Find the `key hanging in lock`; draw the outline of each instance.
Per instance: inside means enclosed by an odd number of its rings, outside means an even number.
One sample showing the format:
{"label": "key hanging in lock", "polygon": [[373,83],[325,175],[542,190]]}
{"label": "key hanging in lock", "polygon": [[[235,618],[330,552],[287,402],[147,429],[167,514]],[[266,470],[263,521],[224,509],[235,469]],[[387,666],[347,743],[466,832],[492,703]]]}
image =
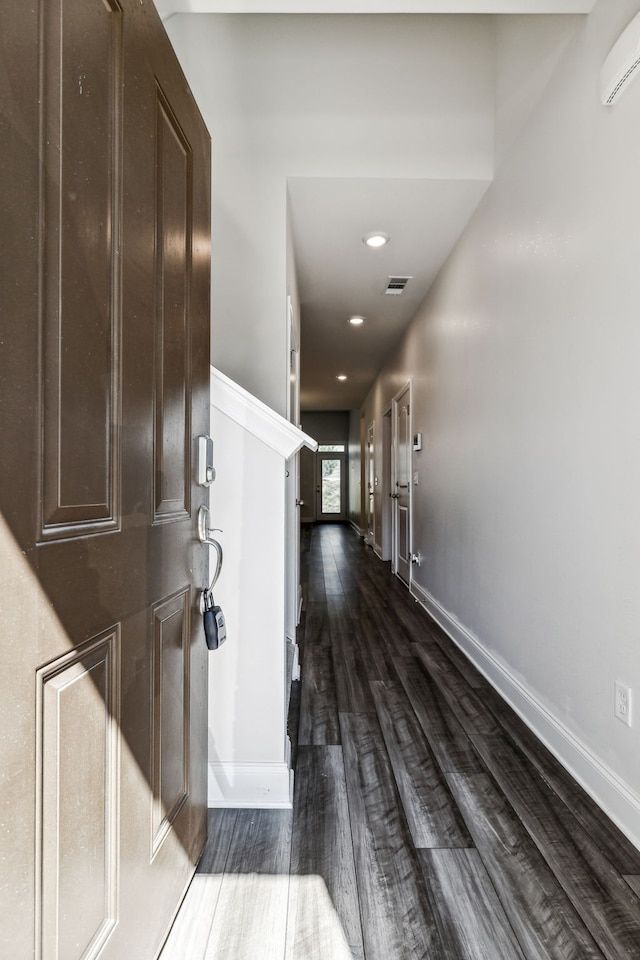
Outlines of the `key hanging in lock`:
{"label": "key hanging in lock", "polygon": [[216,650],[226,639],[226,625],[225,618],[220,606],[215,605],[212,593],[210,589],[205,588],[202,599],[203,605],[203,619],[206,642],[209,650]]}

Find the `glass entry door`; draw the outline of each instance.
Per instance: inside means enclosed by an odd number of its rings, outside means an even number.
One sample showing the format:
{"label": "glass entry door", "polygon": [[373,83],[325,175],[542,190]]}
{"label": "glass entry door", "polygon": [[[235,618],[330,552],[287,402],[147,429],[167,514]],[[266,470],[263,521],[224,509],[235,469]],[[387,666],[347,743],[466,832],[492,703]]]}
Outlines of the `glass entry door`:
{"label": "glass entry door", "polygon": [[317,480],[316,493],[317,497],[316,514],[316,519],[322,521],[341,521],[346,519],[346,457],[345,453],[329,452],[319,452],[317,456]]}

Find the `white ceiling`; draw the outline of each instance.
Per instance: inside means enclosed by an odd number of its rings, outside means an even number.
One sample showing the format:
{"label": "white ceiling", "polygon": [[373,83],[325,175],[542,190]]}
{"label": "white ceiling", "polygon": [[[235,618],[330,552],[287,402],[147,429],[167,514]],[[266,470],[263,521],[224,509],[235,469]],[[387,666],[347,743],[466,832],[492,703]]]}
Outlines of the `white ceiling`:
{"label": "white ceiling", "polygon": [[[436,275],[490,183],[486,180],[350,179],[299,179],[289,179],[289,186],[299,285],[302,303],[302,389],[305,409],[353,409],[359,407],[376,375],[425,296]],[[364,234],[383,229],[392,239],[385,248],[370,249],[361,241]],[[390,276],[412,276],[403,295],[383,294]],[[366,324],[353,328],[347,321],[351,314],[365,315]],[[347,382],[335,381],[339,372],[348,374]]]}
{"label": "white ceiling", "polygon": [[566,14],[589,13],[592,9],[596,0],[156,0],[156,6],[163,16],[175,13],[249,13],[338,14],[361,13],[370,14],[389,13],[394,14],[415,13],[530,14]]}
{"label": "white ceiling", "polygon": [[[491,182],[495,165],[495,53],[490,17],[248,17],[221,17],[211,36],[218,49],[205,48],[218,72],[207,72],[204,97],[218,97],[212,123],[219,201],[242,205],[243,190],[233,199],[243,165],[283,177],[287,184],[301,311],[301,405],[304,410],[358,409],[383,364],[416,311]],[[424,11],[542,13],[587,12],[593,0],[417,0],[402,2],[340,0],[340,12]],[[311,11],[333,9],[330,3],[223,0],[156,0],[160,11]],[[529,61],[509,75],[509,100],[518,104],[517,83],[531,84],[531,70],[547,47],[545,32],[537,48],[532,39]],[[219,262],[228,266],[213,283],[220,299],[217,314],[231,316],[232,302],[222,303],[233,260],[224,260],[224,232],[214,235]],[[383,292],[389,275],[412,276],[403,296],[385,296]],[[363,245],[362,236],[377,229],[392,237],[386,248],[371,250]],[[352,312],[366,316],[365,326],[353,328],[346,321]],[[231,111],[237,122],[234,134],[222,120]],[[348,374],[347,382],[337,382],[339,372]],[[250,159],[238,162],[242,149]],[[188,16],[169,23],[192,22]]]}

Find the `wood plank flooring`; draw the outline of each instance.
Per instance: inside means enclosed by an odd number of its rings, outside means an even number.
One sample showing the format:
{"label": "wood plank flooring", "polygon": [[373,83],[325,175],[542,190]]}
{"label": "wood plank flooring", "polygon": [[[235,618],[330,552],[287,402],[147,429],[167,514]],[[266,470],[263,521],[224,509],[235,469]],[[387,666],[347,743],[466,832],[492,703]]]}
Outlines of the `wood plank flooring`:
{"label": "wood plank flooring", "polygon": [[289,725],[296,771],[293,811],[209,811],[211,838],[160,960],[524,960],[640,960],[640,854],[594,804],[368,548],[344,525],[326,525],[304,529],[302,566],[305,603],[299,635],[303,679],[293,687]]}

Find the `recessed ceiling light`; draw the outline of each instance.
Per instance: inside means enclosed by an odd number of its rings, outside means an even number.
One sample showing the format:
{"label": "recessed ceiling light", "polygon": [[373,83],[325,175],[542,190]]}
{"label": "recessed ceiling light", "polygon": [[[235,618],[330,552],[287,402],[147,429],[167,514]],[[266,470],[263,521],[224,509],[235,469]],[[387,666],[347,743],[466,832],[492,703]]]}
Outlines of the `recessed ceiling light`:
{"label": "recessed ceiling light", "polygon": [[387,234],[380,232],[376,232],[365,235],[362,239],[364,244],[372,248],[381,248],[389,242],[390,238]]}
{"label": "recessed ceiling light", "polygon": [[342,374],[336,376],[336,379],[340,381],[345,381],[348,379],[347,376],[348,375]]}
{"label": "recessed ceiling light", "polygon": [[365,318],[363,316],[355,315],[348,319],[349,324],[356,326],[361,325],[365,322]]}

